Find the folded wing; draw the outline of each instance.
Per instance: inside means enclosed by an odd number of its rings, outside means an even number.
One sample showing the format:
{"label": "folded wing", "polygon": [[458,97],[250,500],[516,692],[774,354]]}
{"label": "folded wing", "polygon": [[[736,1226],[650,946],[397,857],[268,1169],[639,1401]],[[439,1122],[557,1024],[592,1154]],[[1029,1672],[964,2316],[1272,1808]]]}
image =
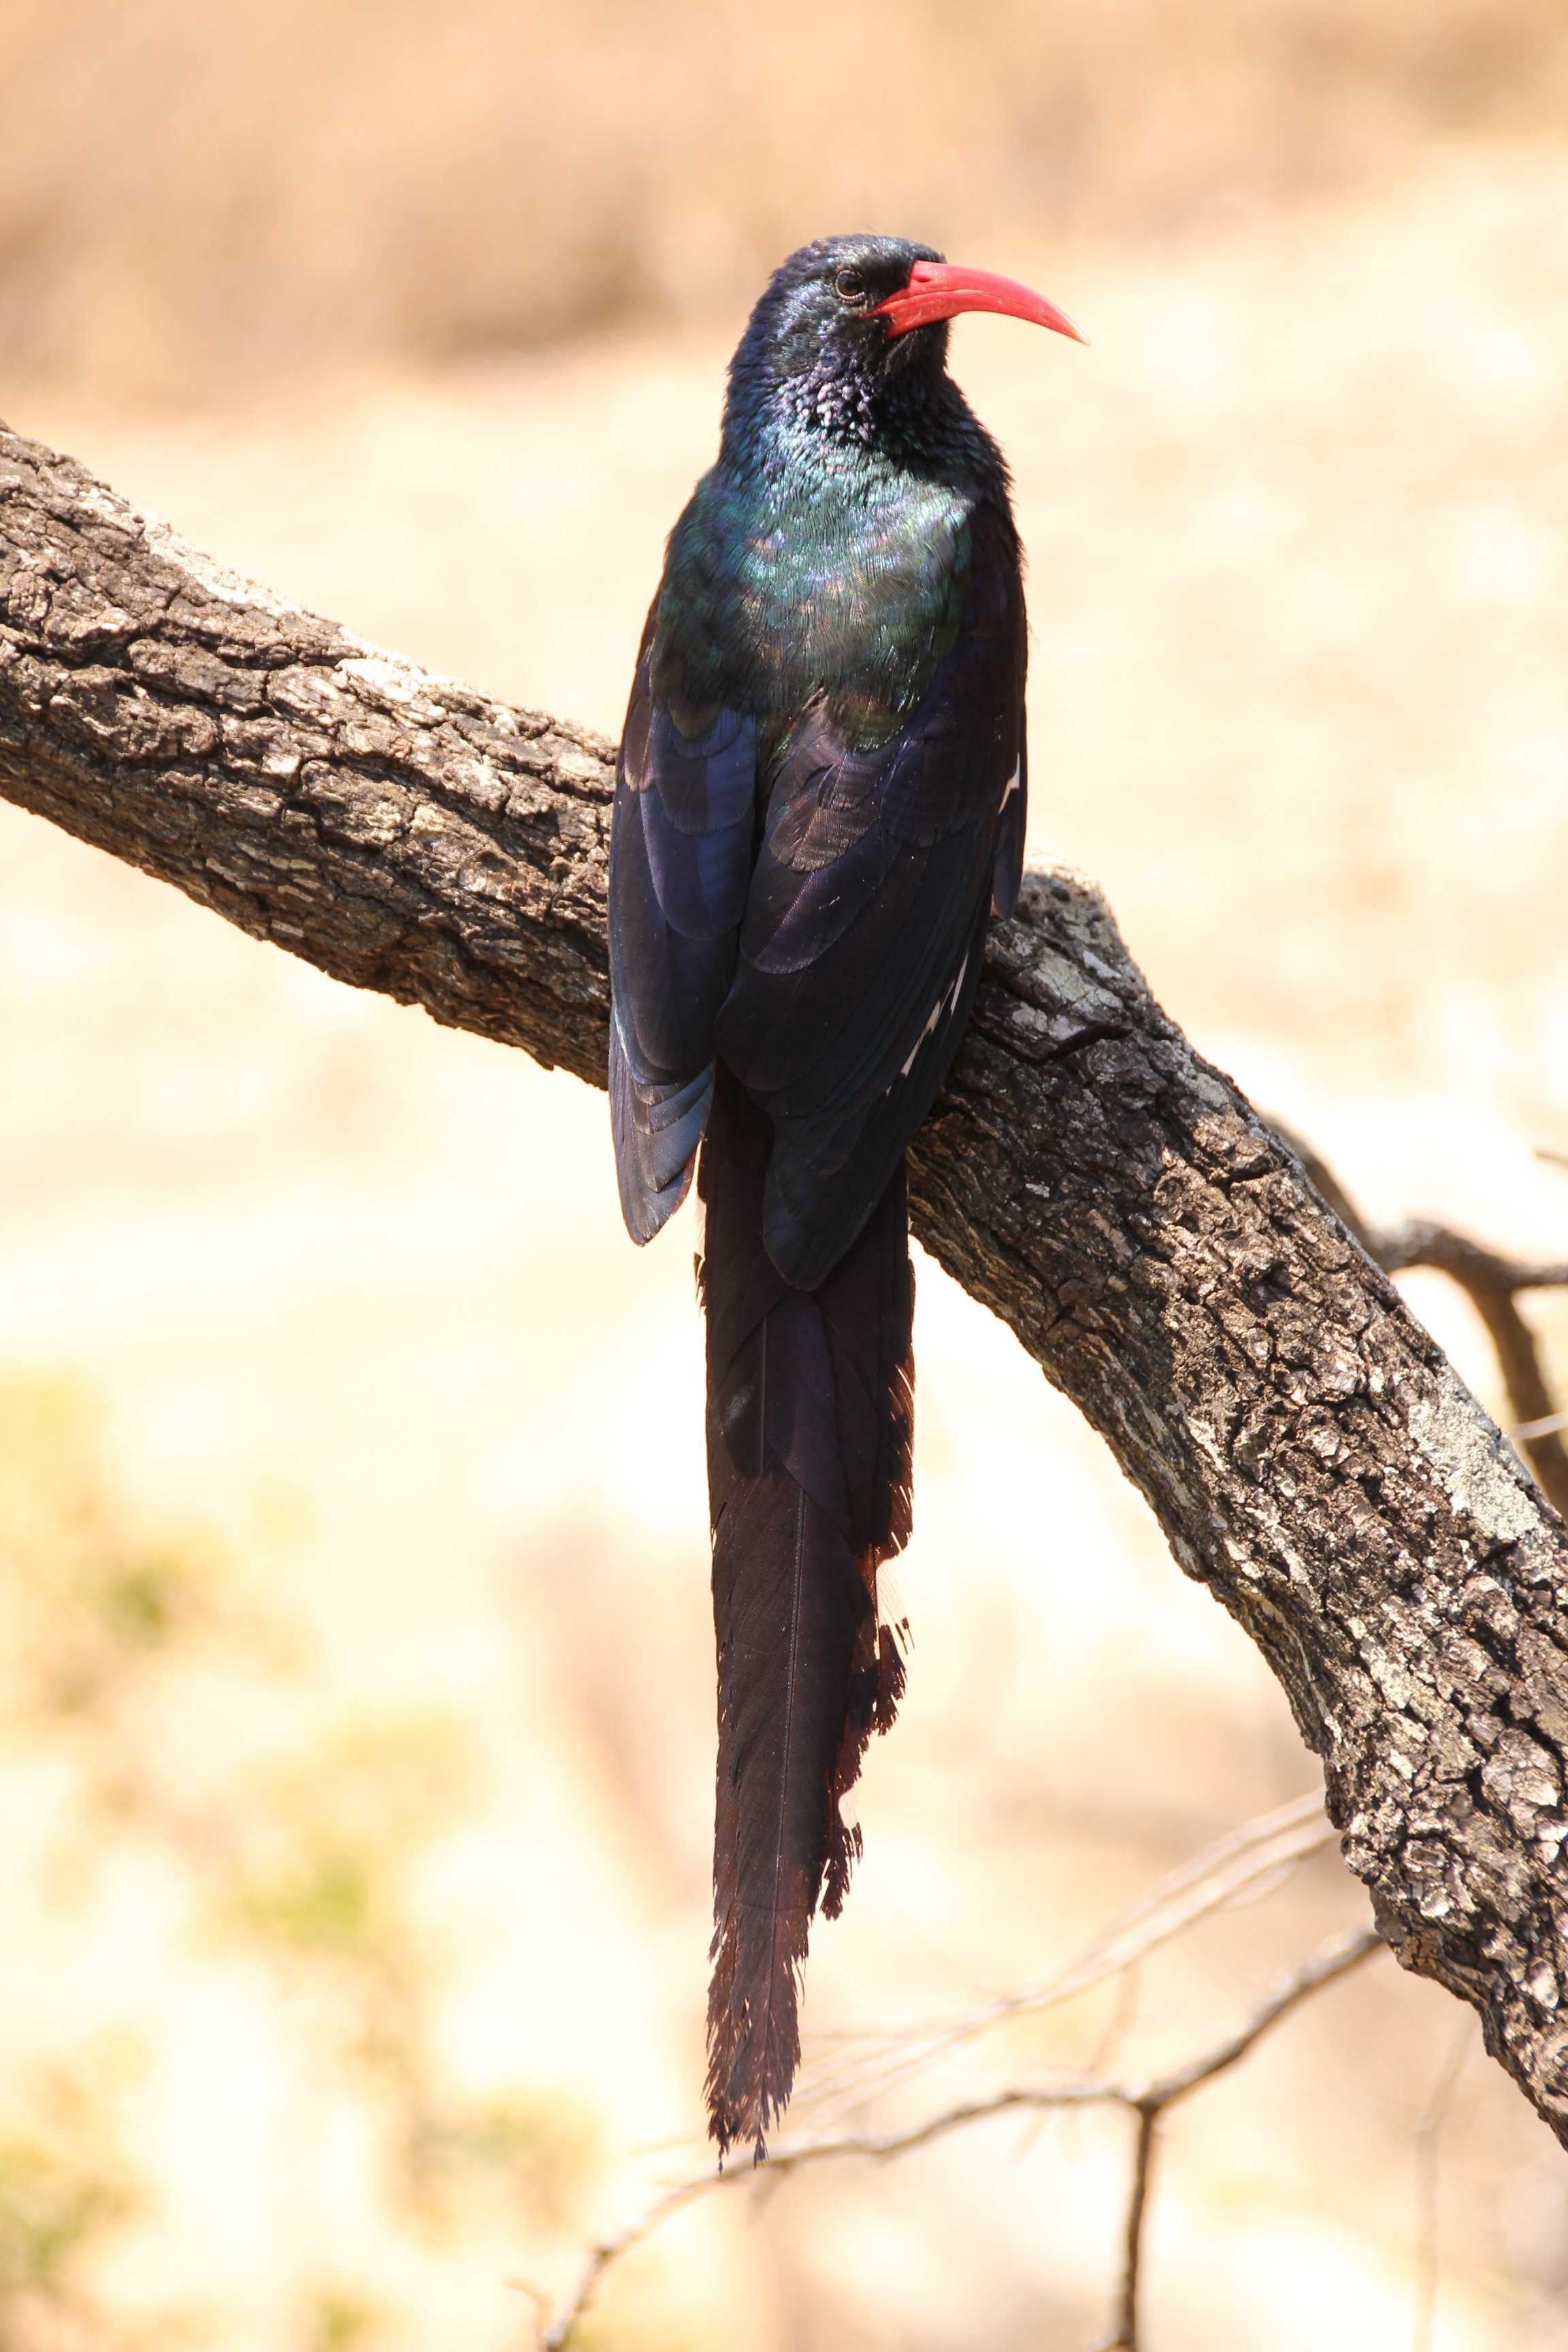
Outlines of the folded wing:
{"label": "folded wing", "polygon": [[610,864],[610,939],[613,1005],[609,1072],[613,1132],[622,1208],[629,1232],[641,1244],[652,1238],[684,1198],[712,1097],[715,1019],[732,978],[752,856],[756,759],[755,722],[721,705],[675,709],[655,700],[650,677],[655,615],[650,614],[642,646],[618,763]]}

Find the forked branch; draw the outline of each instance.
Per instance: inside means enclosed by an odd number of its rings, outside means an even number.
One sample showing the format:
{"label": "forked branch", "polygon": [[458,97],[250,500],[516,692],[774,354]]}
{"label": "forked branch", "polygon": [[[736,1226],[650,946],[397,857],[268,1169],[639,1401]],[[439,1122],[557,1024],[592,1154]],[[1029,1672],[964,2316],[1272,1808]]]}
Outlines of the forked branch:
{"label": "forked branch", "polygon": [[1137,1969],[1152,1955],[1213,1914],[1272,1890],[1298,1865],[1336,1841],[1317,1794],[1297,1799],[1226,1832],[1167,1873],[1106,1923],[1085,1946],[1046,1973],[943,2017],[841,2033],[817,2055],[795,2098],[795,2112],[826,2117],[864,2105],[990,2032],[1019,2018],[1058,2008]]}
{"label": "forked branch", "polygon": [[1018,2112],[1044,2113],[1096,2105],[1115,2105],[1131,2111],[1137,2123],[1115,2326],[1098,2352],[1138,2352],[1138,2315],[1143,2235],[1156,2133],[1166,2111],[1241,2061],[1263,2035],[1315,1992],[1343,1976],[1383,1947],[1382,1937],[1369,1927],[1337,1936],[1284,1977],[1248,2016],[1212,2045],[1167,2074],[1140,2082],[1084,2075],[1005,2089],[944,2108],[903,2129],[879,2134],[847,2132],[777,2146],[757,2165],[706,2171],[669,2189],[631,2224],[591,2247],[577,2278],[539,2329],[539,2352],[563,2352],[614,2263],[695,2200],[749,2182],[762,2191],[799,2171],[849,2158],[890,2161],[972,2126]]}

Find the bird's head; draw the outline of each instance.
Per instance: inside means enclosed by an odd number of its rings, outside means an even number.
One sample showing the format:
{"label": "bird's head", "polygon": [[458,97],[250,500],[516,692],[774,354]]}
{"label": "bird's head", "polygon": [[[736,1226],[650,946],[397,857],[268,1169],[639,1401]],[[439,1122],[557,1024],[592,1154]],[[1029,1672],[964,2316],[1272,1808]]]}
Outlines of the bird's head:
{"label": "bird's head", "polygon": [[946,322],[960,312],[983,310],[1010,315],[1085,341],[1064,311],[1018,282],[990,272],[946,262],[933,248],[906,239],[859,233],[821,239],[799,249],[779,267],[759,299],[735,357],[732,373],[738,390],[750,383],[854,379],[868,386],[941,372],[946,353]]}

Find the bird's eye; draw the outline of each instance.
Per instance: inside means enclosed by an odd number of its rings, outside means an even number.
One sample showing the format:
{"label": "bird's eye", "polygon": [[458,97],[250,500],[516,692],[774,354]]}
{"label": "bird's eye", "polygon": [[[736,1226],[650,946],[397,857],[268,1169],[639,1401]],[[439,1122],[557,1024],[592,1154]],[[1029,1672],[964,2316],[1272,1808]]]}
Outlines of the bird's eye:
{"label": "bird's eye", "polygon": [[861,272],[851,267],[843,267],[837,271],[834,282],[835,291],[839,299],[847,302],[855,302],[863,298],[867,290],[864,278]]}

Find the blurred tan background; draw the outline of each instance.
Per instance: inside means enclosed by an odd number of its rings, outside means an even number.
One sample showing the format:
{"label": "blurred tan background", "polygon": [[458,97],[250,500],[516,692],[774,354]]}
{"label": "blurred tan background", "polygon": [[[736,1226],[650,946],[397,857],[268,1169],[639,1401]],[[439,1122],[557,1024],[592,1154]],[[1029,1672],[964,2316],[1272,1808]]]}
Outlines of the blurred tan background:
{"label": "blurred tan background", "polygon": [[[1373,1216],[1431,1210],[1523,1255],[1567,1250],[1568,1053],[1568,19],[1531,2],[805,5],[784,25],[722,0],[584,8],[0,0],[0,415],[84,459],[228,563],[442,669],[614,731],[665,530],[712,449],[725,359],[764,270],[801,236],[869,221],[1031,278],[1083,320],[1088,352],[987,319],[954,331],[954,368],[1011,456],[1031,563],[1033,848],[1094,869],[1159,992],[1203,1047],[1313,1140]],[[618,1228],[602,1097],[312,973],[13,811],[0,808],[0,2343],[19,2352],[197,2345],[221,2352],[510,2352],[531,2340],[520,2276],[559,2287],[586,2234],[626,2219],[698,2150],[712,1733],[697,1326],[685,1231],[638,1255]],[[998,1325],[921,1264],[918,1532],[900,1579],[915,1633],[910,1698],[862,1790],[867,1852],[844,1921],[815,1939],[803,2117],[825,2114],[840,2029],[924,2017],[1049,1967],[1205,1840],[1317,1784],[1279,1696],[1242,1635],[1176,1571],[1139,1499]],[[1153,2352],[1418,2348],[1416,2126],[1450,2058],[1463,2062],[1440,2143],[1440,2352],[1544,2352],[1568,2339],[1568,2161],[1431,1989],[1374,1961],[1173,2123],[1149,2247]],[[838,2167],[753,2206],[733,2191],[653,2239],[608,2284],[585,2346],[1070,2352],[1105,2326],[1125,2178],[1125,2124],[1089,2116],[1035,2134],[994,2126],[885,2171]],[[1073,2009],[982,2044],[885,2113],[1111,2047],[1132,2072],[1192,2051],[1365,1899],[1329,1855]],[[1436,1276],[1408,1293],[1500,1412],[1485,1341]],[[1568,1314],[1531,1306],[1568,1394]]]}
{"label": "blurred tan background", "polygon": [[732,0],[590,0],[566,10],[529,0],[283,0],[246,11],[184,0],[5,0],[0,120],[0,335],[26,365],[178,393],[293,370],[321,356],[418,362],[538,345],[625,317],[728,320],[781,254],[832,223],[889,219],[954,242],[1089,230],[1161,236],[1405,163],[1444,132],[1554,128],[1568,107],[1568,22],[1549,0],[1112,0],[1088,9],[1063,0],[806,0],[783,12]]}

